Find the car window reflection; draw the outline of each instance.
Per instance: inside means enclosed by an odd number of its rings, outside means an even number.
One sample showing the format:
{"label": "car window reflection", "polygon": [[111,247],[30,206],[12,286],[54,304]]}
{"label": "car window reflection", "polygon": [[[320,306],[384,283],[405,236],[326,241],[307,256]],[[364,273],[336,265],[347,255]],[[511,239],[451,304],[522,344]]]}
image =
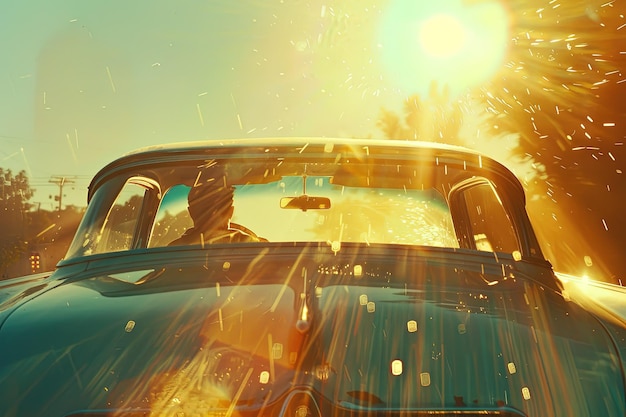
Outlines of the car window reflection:
{"label": "car window reflection", "polygon": [[[443,196],[435,190],[402,190],[378,188],[349,187],[334,185],[329,177],[307,177],[308,191],[317,198],[326,198],[333,203],[330,208],[308,210],[304,209],[286,210],[280,205],[282,197],[300,194],[303,180],[299,177],[285,177],[278,181],[262,184],[247,184],[233,188],[233,212],[230,224],[243,229],[246,235],[262,236],[259,241],[285,242],[300,241],[380,243],[438,246],[436,247],[458,247],[450,213]],[[189,212],[188,194],[192,188],[184,185],[176,185],[166,193],[160,206],[150,242],[151,247],[174,245],[210,243],[224,243],[211,238],[209,231],[201,238],[193,236],[194,224]],[[202,209],[205,214],[214,202],[208,200]],[[250,242],[257,239],[245,239]]]}

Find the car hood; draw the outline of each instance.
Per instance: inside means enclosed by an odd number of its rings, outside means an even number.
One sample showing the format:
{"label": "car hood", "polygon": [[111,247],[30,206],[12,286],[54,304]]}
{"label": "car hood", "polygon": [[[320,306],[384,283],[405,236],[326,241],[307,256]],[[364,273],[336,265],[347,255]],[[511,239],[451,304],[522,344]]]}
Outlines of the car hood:
{"label": "car hood", "polygon": [[601,321],[532,277],[533,268],[506,259],[488,263],[483,259],[448,251],[436,258],[421,254],[375,253],[372,248],[366,258],[362,253],[305,254],[293,257],[264,252],[254,256],[218,254],[209,256],[205,252],[184,262],[162,259],[152,267],[110,267],[111,271],[68,280],[17,307],[6,319],[0,332],[0,381],[11,381],[0,391],[0,415],[62,416],[89,410],[93,413],[140,411],[146,415],[191,415],[200,411],[223,415],[257,415],[262,408],[267,416],[289,414],[302,407],[312,416],[381,412],[389,414],[446,410],[507,415],[548,416],[618,415],[624,411],[624,385],[619,353]]}

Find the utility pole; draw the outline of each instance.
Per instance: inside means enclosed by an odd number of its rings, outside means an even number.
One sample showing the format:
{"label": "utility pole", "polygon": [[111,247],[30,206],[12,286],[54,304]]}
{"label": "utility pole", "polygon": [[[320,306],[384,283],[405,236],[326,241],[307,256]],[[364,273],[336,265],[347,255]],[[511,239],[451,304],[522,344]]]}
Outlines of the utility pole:
{"label": "utility pole", "polygon": [[60,214],[62,206],[63,190],[64,185],[69,184],[73,184],[75,181],[66,177],[62,176],[54,176],[48,181],[51,183],[55,184],[59,186],[59,193],[57,197],[54,199],[58,201],[58,210],[59,214]]}

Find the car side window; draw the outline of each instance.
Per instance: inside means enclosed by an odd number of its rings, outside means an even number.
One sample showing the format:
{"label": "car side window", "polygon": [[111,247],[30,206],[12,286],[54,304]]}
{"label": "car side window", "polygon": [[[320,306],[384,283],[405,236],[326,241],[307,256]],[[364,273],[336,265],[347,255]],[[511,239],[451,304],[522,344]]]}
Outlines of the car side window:
{"label": "car side window", "polygon": [[107,216],[103,225],[98,246],[98,252],[111,252],[132,249],[144,200],[146,196],[146,188],[141,185],[131,182],[127,182],[118,195]]}
{"label": "car side window", "polygon": [[187,197],[190,187],[180,184],[172,187],[166,192],[160,204],[155,221],[148,247],[153,247],[166,246],[171,242],[180,237],[185,231],[193,226],[193,222],[187,210]]}
{"label": "car side window", "polygon": [[67,254],[67,258],[146,247],[146,240],[152,227],[154,216],[160,197],[160,187],[154,180],[144,177],[123,178],[118,181],[112,180],[97,189],[83,218]]}
{"label": "car side window", "polygon": [[469,229],[469,238],[477,250],[503,252],[510,253],[520,250],[516,232],[511,220],[493,186],[486,181],[482,181],[472,186],[465,188],[461,191],[461,199],[464,210],[467,216],[467,225]]}

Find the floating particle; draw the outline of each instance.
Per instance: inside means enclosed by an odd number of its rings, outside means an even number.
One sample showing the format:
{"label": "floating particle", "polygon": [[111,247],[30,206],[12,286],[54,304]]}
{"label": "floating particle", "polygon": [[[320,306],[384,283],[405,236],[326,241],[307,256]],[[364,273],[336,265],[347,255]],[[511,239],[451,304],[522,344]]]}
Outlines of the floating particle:
{"label": "floating particle", "polygon": [[367,310],[367,312],[371,313],[375,312],[375,303],[373,302],[368,302],[366,306]]}
{"label": "floating particle", "polygon": [[362,305],[367,305],[368,303],[368,296],[365,294],[361,294],[359,298],[359,304]]}
{"label": "floating particle", "polygon": [[281,359],[283,355],[283,344],[281,343],[274,343],[272,347],[272,357],[275,359]]}
{"label": "floating particle", "polygon": [[125,332],[129,333],[132,332],[135,326],[135,321],[131,320],[129,320],[126,324],[125,328]]}
{"label": "floating particle", "polygon": [[111,73],[110,68],[107,66],[106,65],[106,70],[107,74],[113,93],[117,92],[116,91],[116,89]]}
{"label": "floating particle", "polygon": [[414,333],[412,332],[417,332],[418,328],[418,324],[417,321],[413,320],[409,320],[407,323],[407,328],[408,332]]}
{"label": "floating particle", "polygon": [[523,387],[522,390],[522,395],[525,401],[526,400],[530,400],[531,396],[530,391],[528,387]]}
{"label": "floating particle", "polygon": [[259,376],[259,380],[260,384],[267,384],[269,381],[270,374],[269,371],[262,371]]}
{"label": "floating particle", "polygon": [[513,362],[509,362],[507,365],[507,368],[510,374],[515,374],[516,372],[516,367],[514,363]]}
{"label": "floating particle", "polygon": [[295,411],[295,417],[306,417],[312,415],[311,411],[308,406],[305,405],[301,405],[297,407]]}
{"label": "floating particle", "polygon": [[197,111],[201,126],[205,126],[204,125],[203,115],[201,110],[200,105],[199,103],[196,104],[197,110]]}
{"label": "floating particle", "polygon": [[431,353],[431,359],[433,360],[437,360],[442,357],[442,352],[440,348],[438,348],[433,342]]}
{"label": "floating particle", "polygon": [[402,374],[403,370],[403,364],[401,360],[397,359],[391,362],[391,371],[393,375],[397,376]]}
{"label": "floating particle", "polygon": [[420,373],[420,384],[425,387],[429,386],[431,384],[431,380],[430,375],[428,372],[422,372],[424,373]]}
{"label": "floating particle", "polygon": [[322,381],[326,381],[330,377],[331,369],[329,365],[325,364],[323,365],[317,366],[315,369],[315,374],[316,378]]}

